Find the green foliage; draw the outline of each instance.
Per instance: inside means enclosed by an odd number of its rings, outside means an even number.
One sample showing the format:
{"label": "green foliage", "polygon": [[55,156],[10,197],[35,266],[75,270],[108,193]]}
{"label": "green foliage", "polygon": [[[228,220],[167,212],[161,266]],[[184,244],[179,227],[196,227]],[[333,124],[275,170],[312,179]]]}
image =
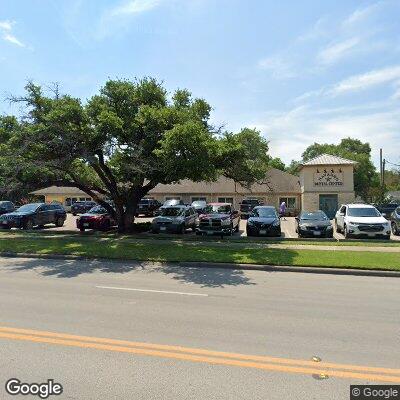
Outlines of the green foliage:
{"label": "green foliage", "polygon": [[[236,134],[226,132],[219,136],[215,134],[209,123],[211,107],[204,99],[195,99],[187,89],[177,90],[170,100],[164,87],[153,78],[145,78],[137,81],[119,80],[108,80],[99,92],[84,105],[79,99],[54,91],[55,96],[46,96],[38,86],[28,82],[25,97],[13,99],[25,103],[27,112],[21,123],[12,117],[6,117],[0,130],[0,141],[14,142],[13,149],[14,156],[25,172],[30,170],[30,176],[42,171],[48,179],[62,185],[76,186],[95,198],[117,218],[121,231],[132,226],[137,204],[146,193],[160,183],[171,183],[186,179],[197,181],[214,180],[221,174],[231,178],[244,185],[249,185],[264,178],[269,163],[268,144],[257,130],[245,129]],[[116,211],[98,196],[96,191],[114,200]]]}
{"label": "green foliage", "polygon": [[274,158],[271,158],[269,162],[269,166],[272,168],[279,169],[277,170],[285,171],[286,169],[285,165],[282,160],[278,157]]}

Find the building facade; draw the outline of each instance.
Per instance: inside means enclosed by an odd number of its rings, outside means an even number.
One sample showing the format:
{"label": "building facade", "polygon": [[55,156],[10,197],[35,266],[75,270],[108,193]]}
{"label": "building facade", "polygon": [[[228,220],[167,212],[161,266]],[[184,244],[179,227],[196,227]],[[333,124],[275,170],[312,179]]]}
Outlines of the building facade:
{"label": "building facade", "polygon": [[[270,169],[262,183],[253,185],[249,188],[244,187],[230,179],[223,177],[214,182],[196,182],[184,180],[174,184],[160,184],[150,191],[148,196],[158,200],[162,203],[171,199],[177,199],[189,204],[196,200],[204,200],[208,202],[225,202],[232,203],[237,210],[243,199],[258,199],[266,205],[271,205],[278,208],[282,201],[286,203],[289,215],[296,215],[302,210],[311,211],[321,209],[332,219],[340,204],[355,202],[354,183],[353,177],[355,162],[338,157],[324,154],[301,165],[299,177],[274,168]],[[59,202],[68,210],[75,201],[91,199],[88,195],[76,188],[51,186],[31,193],[43,197],[46,202]]]}
{"label": "building facade", "polygon": [[323,154],[301,165],[300,173],[301,199],[301,210],[322,210],[331,218],[333,218],[340,204],[351,203],[355,201],[354,182],[354,168],[356,162],[339,157]]}

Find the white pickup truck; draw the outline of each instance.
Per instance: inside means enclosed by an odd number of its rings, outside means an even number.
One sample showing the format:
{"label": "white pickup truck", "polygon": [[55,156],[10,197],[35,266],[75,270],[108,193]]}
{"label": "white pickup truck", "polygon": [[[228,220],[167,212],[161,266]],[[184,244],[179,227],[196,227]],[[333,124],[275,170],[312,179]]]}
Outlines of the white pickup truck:
{"label": "white pickup truck", "polygon": [[390,239],[391,230],[391,226],[389,221],[385,219],[382,215],[374,206],[365,204],[348,204],[346,205],[342,205],[337,212],[335,218],[336,231],[344,234],[345,238],[349,238],[353,236],[382,237],[386,239]]}

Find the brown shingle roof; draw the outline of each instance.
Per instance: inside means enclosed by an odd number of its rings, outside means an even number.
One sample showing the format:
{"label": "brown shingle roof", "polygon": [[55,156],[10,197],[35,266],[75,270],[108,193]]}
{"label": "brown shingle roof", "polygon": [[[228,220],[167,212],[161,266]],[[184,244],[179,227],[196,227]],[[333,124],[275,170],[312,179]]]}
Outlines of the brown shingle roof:
{"label": "brown shingle roof", "polygon": [[67,195],[71,194],[78,195],[83,195],[88,196],[86,193],[79,189],[75,187],[55,186],[51,186],[46,188],[41,189],[31,192],[31,194],[38,195],[48,195],[52,194],[57,195]]}
{"label": "brown shingle roof", "polygon": [[250,192],[253,194],[262,193],[300,193],[300,186],[298,177],[282,171],[273,168],[268,171],[265,181],[266,183],[253,185],[250,190],[225,177],[220,177],[216,182],[193,182],[188,180],[184,180],[176,184],[160,184],[150,191],[150,194],[163,194],[167,193],[176,194],[185,194],[183,193],[200,194],[214,193],[223,194],[234,194],[232,193],[247,194]]}

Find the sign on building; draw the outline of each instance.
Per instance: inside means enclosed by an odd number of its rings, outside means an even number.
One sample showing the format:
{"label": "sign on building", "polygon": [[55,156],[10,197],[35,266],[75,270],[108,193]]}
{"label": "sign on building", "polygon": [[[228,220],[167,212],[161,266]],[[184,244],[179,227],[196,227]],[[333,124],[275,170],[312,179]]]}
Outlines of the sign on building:
{"label": "sign on building", "polygon": [[341,169],[327,168],[322,169],[317,169],[317,172],[314,173],[314,186],[321,187],[334,187],[343,186],[343,174]]}

